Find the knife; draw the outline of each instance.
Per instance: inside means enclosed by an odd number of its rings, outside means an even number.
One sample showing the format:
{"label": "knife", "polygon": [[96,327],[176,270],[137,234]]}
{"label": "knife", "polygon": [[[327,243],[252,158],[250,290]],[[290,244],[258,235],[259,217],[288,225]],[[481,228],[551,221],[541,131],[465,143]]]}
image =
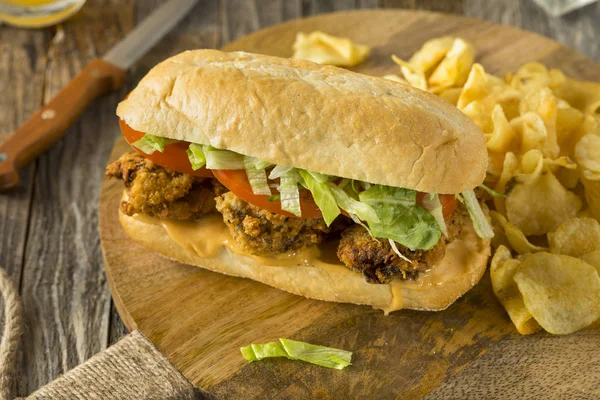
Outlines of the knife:
{"label": "knife", "polygon": [[157,9],[122,40],[100,59],[96,59],[87,64],[79,74],[48,103],[41,108],[0,146],[0,191],[6,191],[17,186],[19,179],[17,170],[23,167],[45,152],[62,137],[67,128],[72,124],[92,101],[98,97],[120,88],[124,83],[127,70],[183,18],[198,0],[170,0]]}

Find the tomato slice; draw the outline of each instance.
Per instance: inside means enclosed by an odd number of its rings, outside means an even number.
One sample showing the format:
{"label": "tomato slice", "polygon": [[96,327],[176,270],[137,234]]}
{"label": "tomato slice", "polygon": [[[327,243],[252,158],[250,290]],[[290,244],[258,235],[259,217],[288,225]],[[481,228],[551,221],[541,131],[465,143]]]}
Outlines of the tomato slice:
{"label": "tomato slice", "polygon": [[[261,195],[255,195],[253,192],[247,177],[245,170],[212,170],[214,177],[218,180],[233,193],[245,201],[258,207],[267,210],[271,212],[288,216],[295,217],[293,214],[281,209],[281,205],[280,200],[270,201],[269,196]],[[302,218],[322,218],[322,212],[315,203],[311,193],[305,189],[300,189],[300,199]]]}
{"label": "tomato slice", "polygon": [[[179,141],[166,145],[163,153],[156,151],[151,154],[147,154],[132,145],[132,148],[139,154],[161,166],[177,172],[202,177],[213,178],[212,172],[204,167],[195,171],[191,167],[186,151],[190,142]],[[120,119],[119,122],[122,132],[126,140],[130,145],[144,136],[144,132],[136,131]]]}
{"label": "tomato slice", "polygon": [[[442,212],[445,219],[456,209],[457,205],[457,201],[454,195],[443,194],[439,194],[439,199],[442,206]],[[423,206],[423,199],[426,193],[418,192],[417,195],[417,204]]]}

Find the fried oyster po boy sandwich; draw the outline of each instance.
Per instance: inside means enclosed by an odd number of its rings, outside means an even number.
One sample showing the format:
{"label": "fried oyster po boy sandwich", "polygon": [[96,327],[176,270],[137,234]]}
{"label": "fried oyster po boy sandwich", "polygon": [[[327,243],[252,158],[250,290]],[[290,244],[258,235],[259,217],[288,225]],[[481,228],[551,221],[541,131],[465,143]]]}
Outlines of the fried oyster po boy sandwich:
{"label": "fried oyster po boy sandwich", "polygon": [[155,66],[116,109],[124,136],[135,151],[126,153],[107,167],[106,176],[121,179],[126,184],[118,215],[126,234],[141,245],[168,258],[225,274],[249,278],[293,293],[320,300],[365,304],[388,311],[400,309],[443,310],[477,283],[486,268],[492,232],[476,188],[484,179],[487,161],[484,136],[470,120],[451,105],[431,94],[390,81],[304,61],[244,53],[229,53],[213,50],[186,51]]}

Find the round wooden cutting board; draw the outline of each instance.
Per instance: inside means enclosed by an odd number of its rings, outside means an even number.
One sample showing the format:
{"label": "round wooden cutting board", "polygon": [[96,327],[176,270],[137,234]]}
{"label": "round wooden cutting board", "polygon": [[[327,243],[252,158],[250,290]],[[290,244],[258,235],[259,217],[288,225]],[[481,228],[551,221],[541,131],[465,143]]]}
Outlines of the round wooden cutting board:
{"label": "round wooden cutting board", "polygon": [[[130,330],[140,329],[190,381],[219,398],[422,398],[516,398],[542,396],[546,398],[600,398],[600,330],[589,330],[561,338],[542,334],[525,337],[518,334],[492,292],[488,275],[470,292],[445,311],[436,313],[400,311],[387,316],[369,307],[308,300],[249,280],[225,276],[165,259],[135,244],[126,237],[119,224],[117,214],[122,188],[122,182],[103,181],[100,212],[100,231],[107,275],[118,311]],[[290,57],[296,32],[319,30],[373,46],[371,57],[355,70],[378,76],[399,71],[390,58],[393,53],[405,60],[429,38],[455,34],[473,43],[477,51],[477,59],[489,72],[499,75],[515,70],[525,62],[538,60],[575,78],[600,81],[600,66],[582,55],[544,37],[509,27],[462,17],[411,11],[361,11],[323,15],[276,26],[252,34],[226,46],[225,50],[238,50]],[[353,365],[343,371],[331,370],[299,362],[277,359],[249,364],[241,357],[239,347],[276,340],[280,336],[354,351]],[[128,149],[126,143],[119,139],[111,156],[111,161]]]}

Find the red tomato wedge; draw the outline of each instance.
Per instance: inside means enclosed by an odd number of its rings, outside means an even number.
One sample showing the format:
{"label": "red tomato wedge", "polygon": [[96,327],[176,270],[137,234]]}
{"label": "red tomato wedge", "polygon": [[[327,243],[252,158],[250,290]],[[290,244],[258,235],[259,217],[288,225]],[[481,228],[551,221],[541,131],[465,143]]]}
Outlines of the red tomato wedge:
{"label": "red tomato wedge", "polygon": [[[265,210],[275,213],[293,217],[294,215],[281,209],[280,200],[270,201],[268,196],[254,194],[247,178],[245,170],[212,170],[214,177],[218,180],[233,193],[245,201]],[[302,218],[322,218],[322,212],[315,203],[311,193],[305,189],[300,189],[300,199]]]}
{"label": "red tomato wedge", "polygon": [[[439,199],[442,206],[442,212],[445,219],[456,209],[457,205],[457,201],[454,195],[443,194],[439,194]],[[426,193],[418,192],[417,195],[417,204],[423,206],[423,199]]]}
{"label": "red tomato wedge", "polygon": [[[190,142],[181,141],[165,145],[163,153],[156,151],[151,154],[147,154],[133,146],[134,150],[148,159],[163,167],[177,172],[202,177],[213,178],[212,172],[204,167],[195,171],[192,168],[186,152]],[[136,131],[120,119],[119,122],[122,132],[126,140],[130,145],[144,136],[144,132]]]}

